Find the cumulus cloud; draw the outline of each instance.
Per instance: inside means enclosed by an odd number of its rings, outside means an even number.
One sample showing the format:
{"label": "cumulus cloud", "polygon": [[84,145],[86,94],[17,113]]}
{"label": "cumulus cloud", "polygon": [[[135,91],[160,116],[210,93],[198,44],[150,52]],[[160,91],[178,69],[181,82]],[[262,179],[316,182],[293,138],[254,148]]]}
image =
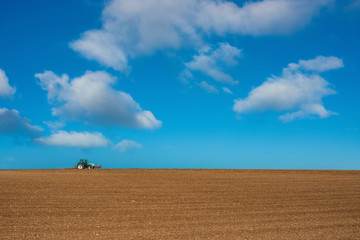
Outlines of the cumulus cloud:
{"label": "cumulus cloud", "polygon": [[109,145],[109,140],[106,139],[102,134],[97,132],[93,133],[85,132],[79,132],[71,131],[73,132],[68,132],[61,130],[47,137],[43,137],[35,139],[34,141],[39,144],[43,145],[54,146],[59,146],[78,147],[82,148],[99,147],[105,147]]}
{"label": "cumulus cloud", "polygon": [[126,152],[132,150],[138,149],[142,149],[143,147],[142,145],[134,141],[130,140],[122,140],[122,141],[117,144],[116,144],[115,148],[119,150],[121,152]]}
{"label": "cumulus cloud", "polygon": [[185,64],[188,69],[195,71],[199,71],[207,75],[213,79],[219,82],[233,85],[239,83],[236,81],[229,75],[224,73],[221,69],[222,67],[237,64],[236,58],[240,57],[242,54],[242,50],[235,47],[231,46],[227,43],[221,43],[217,49],[213,50],[214,49],[209,49],[205,51],[201,51],[199,55],[194,55],[193,60]]}
{"label": "cumulus cloud", "polygon": [[215,86],[211,85],[204,81],[203,81],[198,84],[198,85],[209,93],[216,93],[217,95],[218,91],[218,90]]}
{"label": "cumulus cloud", "polygon": [[42,128],[32,125],[30,120],[25,118],[22,118],[17,110],[10,110],[6,108],[1,108],[0,111],[0,134],[12,135],[14,136],[25,137],[34,138],[40,136],[42,132]]}
{"label": "cumulus cloud", "polygon": [[103,65],[111,67],[116,70],[123,71],[128,68],[127,63],[127,57],[125,52],[121,46],[117,45],[115,37],[111,33],[107,33],[103,31],[95,30],[86,32],[82,36],[82,38],[70,44],[73,49],[79,52],[87,58],[97,61]]}
{"label": "cumulus cloud", "polygon": [[335,90],[332,89],[327,81],[319,75],[320,72],[343,67],[343,63],[341,59],[334,57],[325,57],[321,56],[310,60],[301,60],[297,63],[290,63],[283,71],[280,77],[274,76],[267,79],[264,83],[250,91],[246,98],[236,100],[232,110],[241,114],[246,113],[271,110],[276,111],[295,111],[286,113],[278,118],[283,121],[291,121],[297,118],[307,118],[312,116],[316,116],[321,118],[325,118],[336,113],[325,109],[322,102],[322,98],[328,95],[335,94]]}
{"label": "cumulus cloud", "polygon": [[95,72],[87,71],[83,76],[70,80],[68,75],[64,74],[59,76],[49,70],[35,75],[39,80],[39,84],[47,93],[49,102],[55,106],[52,109],[53,115],[67,117],[74,120],[84,121],[95,124],[115,126],[122,126],[134,128],[147,128],[149,129],[161,127],[161,121],[157,120],[151,112],[146,110],[142,110],[138,103],[136,103],[130,95],[124,92],[115,90],[112,86],[116,83],[116,78],[103,71],[99,71]]}
{"label": "cumulus cloud", "polygon": [[215,35],[222,36],[228,34],[255,35],[285,34],[304,27],[322,9],[334,0],[305,0],[301,1],[295,0],[270,0],[246,2],[242,6],[231,1],[193,0],[172,1],[164,0],[112,0],[107,3],[102,13],[102,29],[87,30],[79,39],[70,43],[70,47],[87,58],[120,71],[127,70],[128,58],[150,53],[163,49],[178,49],[184,46],[199,46],[203,44],[203,36]]}
{"label": "cumulus cloud", "polygon": [[9,97],[15,94],[16,90],[16,88],[9,85],[9,81],[5,73],[1,68],[0,70],[0,97]]}

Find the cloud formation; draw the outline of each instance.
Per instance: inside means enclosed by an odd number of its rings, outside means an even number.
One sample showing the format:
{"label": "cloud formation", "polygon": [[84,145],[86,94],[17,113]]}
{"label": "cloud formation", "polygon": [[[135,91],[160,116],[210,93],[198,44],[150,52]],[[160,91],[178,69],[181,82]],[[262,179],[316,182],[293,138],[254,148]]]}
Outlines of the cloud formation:
{"label": "cloud formation", "polygon": [[217,93],[215,94],[219,93],[217,88],[215,86],[211,85],[204,81],[203,81],[198,84],[198,85],[209,93]]}
{"label": "cloud formation", "polygon": [[95,72],[87,71],[83,76],[70,80],[68,75],[64,74],[59,76],[49,70],[35,75],[39,80],[39,84],[47,93],[49,102],[55,106],[52,109],[52,114],[56,116],[61,116],[69,118],[73,120],[83,121],[95,124],[114,126],[121,126],[142,129],[149,129],[161,127],[161,121],[157,120],[151,112],[146,110],[142,110],[138,103],[136,103],[130,95],[124,92],[115,90],[112,86],[116,83],[116,78],[103,71],[99,71]]}
{"label": "cloud formation", "polygon": [[210,48],[206,49],[205,51],[201,51],[199,55],[194,55],[193,60],[185,64],[188,69],[195,71],[199,71],[207,75],[213,79],[219,82],[227,84],[231,84],[234,85],[239,83],[236,81],[229,75],[223,72],[222,69],[225,66],[229,66],[238,64],[236,58],[240,58],[242,54],[242,50],[235,47],[231,46],[227,43],[221,43],[218,48],[214,50]]}
{"label": "cloud formation", "polygon": [[287,69],[291,71],[302,70],[312,71],[317,72],[323,72],[335,69],[342,68],[344,65],[342,59],[340,59],[336,57],[331,56],[329,57],[319,56],[314,59],[308,60],[299,60],[298,64],[294,63],[289,64]]}
{"label": "cloud formation", "polygon": [[43,121],[43,124],[47,125],[48,129],[49,127],[52,132],[53,132],[64,127],[65,125],[65,123],[60,121]]}
{"label": "cloud formation", "polygon": [[225,93],[232,94],[234,93],[228,88],[224,87],[222,89]]}
{"label": "cloud formation", "polygon": [[12,135],[13,136],[24,137],[35,138],[41,135],[43,129],[37,126],[32,125],[30,120],[25,118],[21,118],[19,112],[16,110],[10,110],[6,108],[0,108],[0,134]]}
{"label": "cloud formation", "polygon": [[16,88],[9,85],[9,81],[5,73],[1,68],[0,70],[0,97],[9,97],[15,94],[16,90]]}
{"label": "cloud formation", "polygon": [[329,85],[327,81],[318,74],[322,72],[343,67],[343,63],[341,59],[334,57],[326,57],[321,56],[310,60],[301,60],[297,63],[291,63],[284,69],[280,77],[274,76],[267,79],[264,83],[250,91],[246,98],[236,100],[232,110],[240,114],[263,111],[291,111],[279,117],[281,121],[289,122],[297,118],[306,118],[314,116],[325,118],[336,113],[334,113],[325,109],[322,102],[323,97],[337,93]]}
{"label": "cloud formation", "polygon": [[239,5],[231,1],[193,0],[172,1],[164,0],[112,0],[107,3],[102,14],[102,28],[90,30],[83,33],[79,39],[70,43],[70,47],[87,58],[98,62],[103,65],[110,67],[116,70],[123,71],[127,69],[128,59],[139,55],[150,54],[155,51],[165,49],[178,49],[185,46],[190,47],[198,47],[203,45],[205,35],[223,36],[227,34],[260,36],[258,35],[285,34],[300,29],[310,22],[313,17],[324,7],[334,0],[305,0],[301,1],[295,0],[269,0],[249,2]]}
{"label": "cloud formation", "polygon": [[74,131],[68,132],[60,130],[53,134],[48,137],[41,137],[34,140],[38,144],[50,146],[59,146],[78,147],[82,148],[99,147],[105,147],[109,145],[109,140],[105,138],[102,134],[97,132],[93,133],[86,132],[76,132]]}
{"label": "cloud formation", "polygon": [[123,140],[117,144],[116,144],[115,148],[119,150],[121,152],[126,152],[132,150],[138,149],[142,149],[143,147],[142,145],[136,142],[131,140],[125,140],[127,139]]}

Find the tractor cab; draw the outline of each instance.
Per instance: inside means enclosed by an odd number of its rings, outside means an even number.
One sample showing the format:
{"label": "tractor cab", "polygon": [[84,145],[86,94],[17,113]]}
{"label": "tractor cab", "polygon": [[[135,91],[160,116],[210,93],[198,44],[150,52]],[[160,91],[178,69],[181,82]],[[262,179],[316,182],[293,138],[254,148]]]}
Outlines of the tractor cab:
{"label": "tractor cab", "polygon": [[89,166],[88,161],[87,159],[80,159],[80,160],[77,165],[77,168],[80,169],[84,169],[89,168],[90,164]]}

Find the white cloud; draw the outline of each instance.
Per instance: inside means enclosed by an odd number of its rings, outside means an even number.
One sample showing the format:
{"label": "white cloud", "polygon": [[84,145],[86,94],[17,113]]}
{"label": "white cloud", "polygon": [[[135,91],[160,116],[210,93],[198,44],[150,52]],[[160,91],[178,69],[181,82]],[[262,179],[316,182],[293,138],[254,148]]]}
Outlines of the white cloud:
{"label": "white cloud", "polygon": [[208,31],[212,30],[219,34],[232,33],[241,34],[258,35],[281,34],[288,33],[303,27],[310,22],[313,17],[317,14],[320,9],[334,1],[330,0],[316,0],[318,1],[306,0],[299,1],[297,0],[265,0],[263,1],[245,2],[243,6],[241,7],[232,2],[226,1],[201,1],[203,9],[198,17],[201,27]]}
{"label": "white cloud", "polygon": [[21,118],[18,111],[16,110],[10,110],[6,108],[0,108],[0,134],[5,134],[10,135],[27,137],[34,138],[40,136],[42,132],[42,128],[32,125],[30,120],[25,118]]}
{"label": "white cloud", "polygon": [[126,152],[130,150],[137,149],[142,149],[143,147],[142,145],[134,141],[130,140],[122,140],[122,141],[117,144],[116,144],[115,148],[119,150],[121,152]]}
{"label": "white cloud", "polygon": [[218,91],[218,90],[215,86],[211,85],[204,81],[203,81],[198,84],[198,85],[209,93],[216,93],[217,95]]}
{"label": "white cloud", "polygon": [[297,118],[301,118],[299,119],[306,118],[312,115],[317,116],[321,118],[326,118],[332,115],[337,115],[337,113],[332,112],[325,109],[322,103],[314,103],[310,104],[305,104],[301,106],[301,110],[295,112],[289,113],[287,113],[279,117],[279,121],[280,120],[284,122],[289,122]]}
{"label": "white cloud", "polygon": [[83,132],[74,132],[76,131],[68,132],[61,130],[53,134],[48,137],[43,137],[35,139],[35,142],[42,145],[55,146],[59,146],[78,147],[82,148],[99,147],[104,147],[108,146],[110,142],[100,133],[96,132],[95,133]]}
{"label": "white cloud", "polygon": [[269,0],[249,2],[239,5],[231,1],[191,0],[174,1],[162,0],[114,0],[107,3],[102,14],[102,28],[90,30],[82,34],[80,38],[69,45],[88,59],[95,60],[104,65],[122,71],[127,69],[128,58],[150,53],[163,49],[178,49],[185,46],[200,46],[204,43],[203,36],[216,35],[222,36],[227,34],[256,35],[285,34],[300,29],[310,22],[320,9],[328,5],[334,0]]}
{"label": "white cloud", "polygon": [[73,49],[79,52],[87,58],[96,60],[103,65],[111,67],[116,70],[123,71],[128,68],[127,63],[127,57],[124,51],[121,47],[117,45],[113,35],[109,33],[102,31],[93,30],[86,32],[82,35],[82,38],[70,44]]}
{"label": "white cloud", "polygon": [[246,98],[236,100],[232,110],[238,113],[246,113],[271,110],[276,111],[296,111],[294,112],[289,112],[278,118],[283,121],[291,121],[297,118],[306,118],[314,116],[325,118],[336,113],[334,113],[325,109],[322,102],[323,97],[337,93],[328,85],[330,84],[316,72],[307,72],[310,71],[316,71],[320,72],[332,69],[341,68],[343,65],[341,59],[334,57],[319,57],[307,61],[301,60],[297,64],[293,63],[289,64],[287,68],[284,68],[281,77],[274,76],[267,79],[264,83],[250,91]]}
{"label": "white cloud", "polygon": [[229,88],[223,87],[223,89],[222,87],[223,91],[229,94],[233,94],[233,93]]}
{"label": "white cloud", "polygon": [[314,59],[308,60],[300,60],[298,64],[293,63],[288,65],[288,70],[292,71],[300,69],[318,72],[322,72],[335,69],[342,68],[344,65],[342,59],[340,59],[336,57],[331,56],[329,57],[319,56]]}
{"label": "white cloud", "polygon": [[204,52],[203,50],[200,54],[193,57],[193,60],[185,64],[188,69],[195,71],[199,71],[207,75],[217,81],[222,83],[231,84],[237,84],[238,82],[233,79],[230,75],[226,74],[222,71],[222,67],[225,66],[233,65],[237,64],[236,58],[241,57],[242,53],[241,54],[242,50],[231,46],[227,43],[221,43],[218,48],[214,50],[210,49]]}
{"label": "white cloud", "polygon": [[75,120],[83,121],[91,123],[103,125],[122,126],[134,128],[157,128],[161,126],[161,121],[157,120],[150,111],[142,110],[138,103],[136,103],[130,95],[124,92],[115,90],[112,86],[116,83],[116,78],[103,71],[99,71],[95,72],[87,71],[83,76],[70,80],[66,74],[59,76],[50,71],[46,71],[35,75],[39,80],[39,85],[48,92],[48,99],[50,103],[54,105],[51,112],[56,116],[63,116]]}
{"label": "white cloud", "polygon": [[15,94],[16,90],[16,88],[9,85],[9,81],[5,73],[1,68],[0,70],[0,97],[9,97]]}

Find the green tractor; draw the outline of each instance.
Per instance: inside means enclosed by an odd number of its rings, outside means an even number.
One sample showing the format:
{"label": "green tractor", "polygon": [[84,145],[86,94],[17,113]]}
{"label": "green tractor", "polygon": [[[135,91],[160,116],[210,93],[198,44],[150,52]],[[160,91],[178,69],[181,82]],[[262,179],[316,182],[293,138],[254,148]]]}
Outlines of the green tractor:
{"label": "green tractor", "polygon": [[79,159],[81,160],[77,163],[76,168],[79,169],[90,169],[101,168],[101,166],[96,164],[96,165],[92,163],[89,163],[87,159]]}

